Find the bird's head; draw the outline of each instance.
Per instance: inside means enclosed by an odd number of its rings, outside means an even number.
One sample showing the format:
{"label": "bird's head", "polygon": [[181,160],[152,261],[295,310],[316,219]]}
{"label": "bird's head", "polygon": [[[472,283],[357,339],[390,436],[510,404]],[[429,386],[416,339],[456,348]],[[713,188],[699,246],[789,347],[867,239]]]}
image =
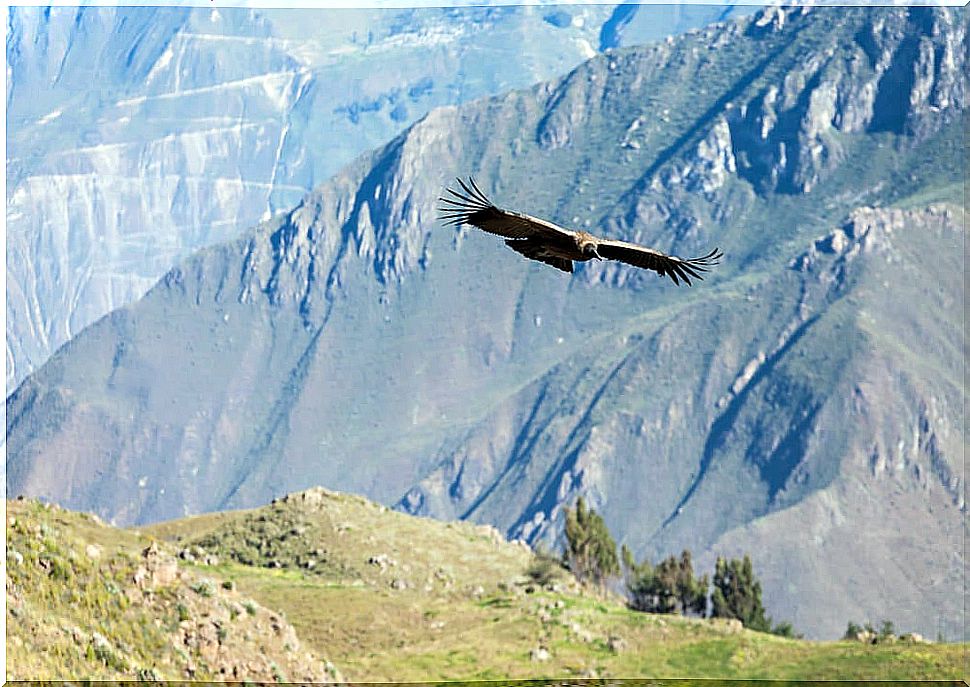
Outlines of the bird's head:
{"label": "bird's head", "polygon": [[590,259],[594,258],[600,260],[604,259],[599,255],[597,246],[594,242],[589,242],[584,245],[582,249],[582,253]]}

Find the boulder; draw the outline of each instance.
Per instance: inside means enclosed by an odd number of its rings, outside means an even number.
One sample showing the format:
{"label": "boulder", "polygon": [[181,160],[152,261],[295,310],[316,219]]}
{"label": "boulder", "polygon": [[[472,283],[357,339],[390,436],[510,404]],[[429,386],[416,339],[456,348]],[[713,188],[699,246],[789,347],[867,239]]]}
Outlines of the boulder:
{"label": "boulder", "polygon": [[545,648],[540,646],[535,648],[530,651],[530,660],[534,662],[541,662],[548,661],[551,657],[548,650]]}

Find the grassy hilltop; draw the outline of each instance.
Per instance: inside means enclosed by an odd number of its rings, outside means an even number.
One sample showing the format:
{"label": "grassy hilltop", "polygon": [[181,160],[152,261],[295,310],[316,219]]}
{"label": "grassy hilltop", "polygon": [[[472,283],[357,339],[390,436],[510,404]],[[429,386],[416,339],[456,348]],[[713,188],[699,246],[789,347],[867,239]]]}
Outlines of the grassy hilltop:
{"label": "grassy hilltop", "polygon": [[507,542],[491,527],[441,522],[397,513],[360,497],[317,488],[282,498],[262,508],[192,517],[133,530],[110,527],[91,516],[28,500],[7,502],[7,679],[108,678],[304,680],[415,680],[597,676],[602,677],[828,679],[960,679],[966,675],[966,644],[907,644],[869,645],[847,641],[822,642],[786,639],[743,629],[729,622],[645,614],[627,610],[621,599],[580,588],[565,571],[550,586],[536,587],[525,574],[534,559],[527,546]]}

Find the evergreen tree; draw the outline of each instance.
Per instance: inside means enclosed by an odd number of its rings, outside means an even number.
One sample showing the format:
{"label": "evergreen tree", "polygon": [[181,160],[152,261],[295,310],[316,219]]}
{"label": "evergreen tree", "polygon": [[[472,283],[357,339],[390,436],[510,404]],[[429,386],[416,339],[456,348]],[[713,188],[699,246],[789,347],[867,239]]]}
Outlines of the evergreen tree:
{"label": "evergreen tree", "polygon": [[754,575],[750,557],[746,554],[742,560],[734,559],[728,561],[721,557],[717,559],[713,583],[714,587],[711,597],[711,616],[738,619],[747,628],[759,631],[768,632],[771,628],[770,620],[766,617],[761,598],[761,587]]}
{"label": "evergreen tree", "polygon": [[703,616],[706,609],[707,590],[709,583],[707,575],[698,579],[694,578],[690,551],[684,550],[679,560],[672,555],[653,568],[647,561],[636,567],[636,573],[628,583],[628,590],[631,596],[630,606],[636,610],[654,613],[696,613]]}
{"label": "evergreen tree", "polygon": [[629,580],[631,576],[636,573],[637,565],[632,551],[624,543],[621,547],[621,564],[623,571],[625,577]]}
{"label": "evergreen tree", "polygon": [[570,568],[579,580],[591,580],[602,586],[608,577],[619,573],[619,563],[617,559],[616,544],[601,516],[591,509],[587,509],[584,498],[578,497],[575,509],[565,508],[566,522],[565,528],[566,540],[565,560]]}
{"label": "evergreen tree", "polygon": [[706,574],[695,580],[690,551],[685,549],[682,553],[680,562],[677,569],[676,586],[677,597],[681,614],[695,613],[704,617],[707,604],[707,592],[709,585],[709,579]]}

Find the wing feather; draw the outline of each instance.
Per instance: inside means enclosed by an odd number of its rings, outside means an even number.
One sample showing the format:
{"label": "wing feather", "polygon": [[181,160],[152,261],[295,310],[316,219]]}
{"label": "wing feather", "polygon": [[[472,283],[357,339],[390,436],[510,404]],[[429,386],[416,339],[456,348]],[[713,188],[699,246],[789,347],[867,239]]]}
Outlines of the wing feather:
{"label": "wing feather", "polygon": [[470,176],[467,184],[460,177],[457,181],[464,194],[448,188],[444,190],[451,195],[439,198],[440,217],[446,225],[470,224],[490,233],[512,239],[539,238],[551,241],[573,241],[574,233],[550,222],[524,214],[501,209],[492,204]]}
{"label": "wing feather", "polygon": [[678,286],[681,280],[690,286],[692,278],[703,281],[702,272],[707,272],[710,267],[716,264],[723,254],[716,248],[706,255],[688,259],[683,259],[632,243],[612,240],[600,239],[598,243],[598,252],[604,258],[616,260],[638,267],[655,271],[661,276],[669,276]]}

